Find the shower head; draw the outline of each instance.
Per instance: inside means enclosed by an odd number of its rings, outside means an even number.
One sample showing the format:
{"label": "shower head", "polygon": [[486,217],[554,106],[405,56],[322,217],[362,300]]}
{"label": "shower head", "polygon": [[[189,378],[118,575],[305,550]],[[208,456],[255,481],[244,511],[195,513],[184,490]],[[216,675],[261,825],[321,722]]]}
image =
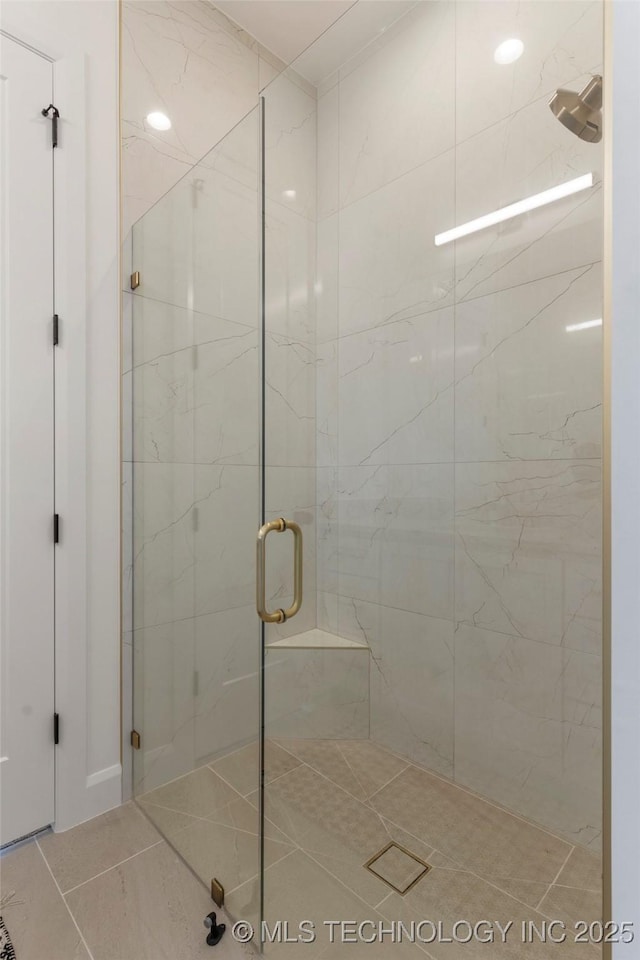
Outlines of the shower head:
{"label": "shower head", "polygon": [[602,77],[594,74],[580,93],[561,88],[556,91],[549,102],[550,109],[560,122],[569,130],[581,139],[590,142],[600,142],[602,135]]}

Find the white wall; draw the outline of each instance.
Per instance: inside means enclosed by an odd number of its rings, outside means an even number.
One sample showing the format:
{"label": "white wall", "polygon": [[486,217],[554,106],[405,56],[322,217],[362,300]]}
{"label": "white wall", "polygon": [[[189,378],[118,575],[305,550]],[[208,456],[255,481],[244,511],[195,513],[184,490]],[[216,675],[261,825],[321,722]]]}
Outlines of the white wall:
{"label": "white wall", "polygon": [[56,562],[56,701],[61,720],[61,742],[57,750],[56,829],[66,829],[121,802],[120,727],[119,472],[119,330],[118,271],[119,224],[118,151],[118,9],[116,0],[24,2],[9,0],[2,4],[2,29],[54,60],[55,101],[61,113],[60,145],[56,153],[56,307],[61,319],[61,342],[56,359],[56,494],[62,534]]}
{"label": "white wall", "polygon": [[640,958],[640,752],[637,746],[640,732],[640,509],[640,335],[640,149],[640,67],[637,54],[640,44],[640,4],[631,0],[616,0],[609,7],[608,38],[610,97],[604,105],[611,128],[609,178],[612,221],[610,240],[611,295],[610,314],[611,386],[611,437],[612,663],[612,917],[617,921],[635,923],[635,943],[614,947],[615,960]]}

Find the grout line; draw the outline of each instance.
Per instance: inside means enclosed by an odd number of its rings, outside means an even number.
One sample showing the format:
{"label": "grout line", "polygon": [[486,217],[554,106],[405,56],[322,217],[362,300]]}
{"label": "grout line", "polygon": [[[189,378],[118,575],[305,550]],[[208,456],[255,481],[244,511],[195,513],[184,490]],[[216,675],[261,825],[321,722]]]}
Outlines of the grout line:
{"label": "grout line", "polygon": [[[206,768],[212,773],[220,778],[228,786],[232,789],[237,796],[244,797],[239,791],[229,783],[207,764],[203,765],[194,769],[188,773],[179,776],[161,785],[134,797],[133,801],[137,807],[138,801],[154,803],[154,801],[149,799],[150,795],[171,785],[192,776],[202,770]],[[174,812],[183,812],[177,810]],[[154,804],[159,806],[162,804]],[[166,809],[174,809],[169,807]]]}
{"label": "grout line", "polygon": [[[229,896],[248,884],[253,883],[259,876],[259,874],[255,874],[235,887],[228,891],[226,895]],[[264,873],[265,877],[270,868],[276,864],[281,862],[289,857],[296,852],[302,852],[297,845],[293,849],[273,863],[266,867]]]}
{"label": "grout line", "polygon": [[368,794],[364,784],[352,766],[340,745],[340,740],[335,740],[337,751],[353,777],[355,782],[358,784],[362,791],[366,800]]}
{"label": "grout line", "polygon": [[69,889],[63,893],[64,898],[81,887],[129,862],[142,854],[155,847],[166,842],[162,836],[159,840],[130,856],[93,876]]}
{"label": "grout line", "polygon": [[[254,832],[233,824],[225,823],[221,820],[213,819],[217,813],[225,809],[228,804],[218,809],[209,815],[204,817],[189,814],[158,804],[148,803],[150,807],[181,815],[193,821],[180,828],[176,831],[176,837],[192,827],[196,823],[205,823],[250,836],[259,837],[259,832]],[[148,819],[170,846],[174,846],[173,839],[165,836],[160,828],[153,820],[151,816],[147,814]],[[267,822],[282,834],[290,846],[289,839],[278,826],[266,818]],[[277,838],[265,836],[266,841],[282,844],[286,841]],[[257,813],[257,809],[249,804],[252,810]]]}
{"label": "grout line", "polygon": [[[409,761],[407,761],[405,767],[397,773],[382,787],[372,793],[369,797],[367,801],[368,804],[384,789],[388,786],[395,780],[411,766],[414,765]],[[382,813],[378,815],[383,816]]]}
{"label": "grout line", "polygon": [[535,909],[539,910],[544,900],[557,881],[568,862],[575,849],[575,844],[570,850],[554,878],[543,895],[538,902]]}
{"label": "grout line", "polygon": [[367,796],[365,803],[368,804],[370,799],[382,790],[387,786],[410,766],[410,762],[403,759],[405,758],[396,758],[405,763],[404,767],[391,777],[380,787],[375,790]]}
{"label": "grout line", "polygon": [[35,842],[38,849],[48,871],[54,883],[59,895],[67,910],[86,950],[90,960],[94,960],[93,955],[74,915],[62,891],[40,846],[37,837]]}

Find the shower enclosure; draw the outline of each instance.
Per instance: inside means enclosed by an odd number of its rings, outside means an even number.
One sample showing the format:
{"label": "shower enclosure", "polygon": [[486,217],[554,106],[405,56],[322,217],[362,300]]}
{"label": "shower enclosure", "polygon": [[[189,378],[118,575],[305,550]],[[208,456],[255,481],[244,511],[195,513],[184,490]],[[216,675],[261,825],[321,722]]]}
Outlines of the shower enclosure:
{"label": "shower enclosure", "polygon": [[[230,916],[254,925],[254,943],[268,953],[321,958],[366,949],[389,956],[544,956],[544,944],[522,944],[521,921],[561,920],[571,932],[556,952],[573,957],[599,956],[600,944],[574,943],[573,924],[601,920],[602,737],[601,718],[602,143],[581,140],[555,119],[548,102],[559,86],[578,92],[602,72],[602,2],[400,2],[356,3],[300,58],[269,82],[255,108],[133,227],[130,299],[134,700],[134,795],[143,810],[204,883],[220,882]],[[381,935],[376,923],[442,921],[447,936],[455,922],[487,919],[517,925],[507,944],[449,943],[424,926],[416,944]],[[541,193],[546,201],[446,243],[436,236]],[[509,37],[523,41],[520,59],[502,63],[493,53]],[[356,934],[328,921],[368,922]],[[264,605],[258,617],[255,587],[264,576]],[[575,192],[553,197],[547,192],[576,180]],[[301,920],[315,927],[295,943]]]}

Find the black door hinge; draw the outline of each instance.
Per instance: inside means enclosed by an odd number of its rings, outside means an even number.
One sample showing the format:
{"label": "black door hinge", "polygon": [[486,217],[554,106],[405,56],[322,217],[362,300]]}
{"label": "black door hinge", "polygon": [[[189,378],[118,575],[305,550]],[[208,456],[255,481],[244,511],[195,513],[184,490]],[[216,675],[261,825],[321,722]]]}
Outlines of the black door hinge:
{"label": "black door hinge", "polygon": [[54,713],[53,727],[54,735],[54,744],[57,745],[59,744],[60,722],[58,713]]}
{"label": "black door hinge", "polygon": [[55,513],[53,520],[53,531],[54,543],[59,543],[60,531],[60,521],[59,514]]}
{"label": "black door hinge", "polygon": [[43,108],[41,112],[43,116],[48,117],[51,110],[51,118],[52,124],[51,128],[52,148],[56,148],[58,145],[58,120],[60,116],[59,110],[52,104],[49,104],[49,107]]}
{"label": "black door hinge", "polygon": [[53,318],[53,345],[55,346],[59,344],[59,315],[54,313]]}

